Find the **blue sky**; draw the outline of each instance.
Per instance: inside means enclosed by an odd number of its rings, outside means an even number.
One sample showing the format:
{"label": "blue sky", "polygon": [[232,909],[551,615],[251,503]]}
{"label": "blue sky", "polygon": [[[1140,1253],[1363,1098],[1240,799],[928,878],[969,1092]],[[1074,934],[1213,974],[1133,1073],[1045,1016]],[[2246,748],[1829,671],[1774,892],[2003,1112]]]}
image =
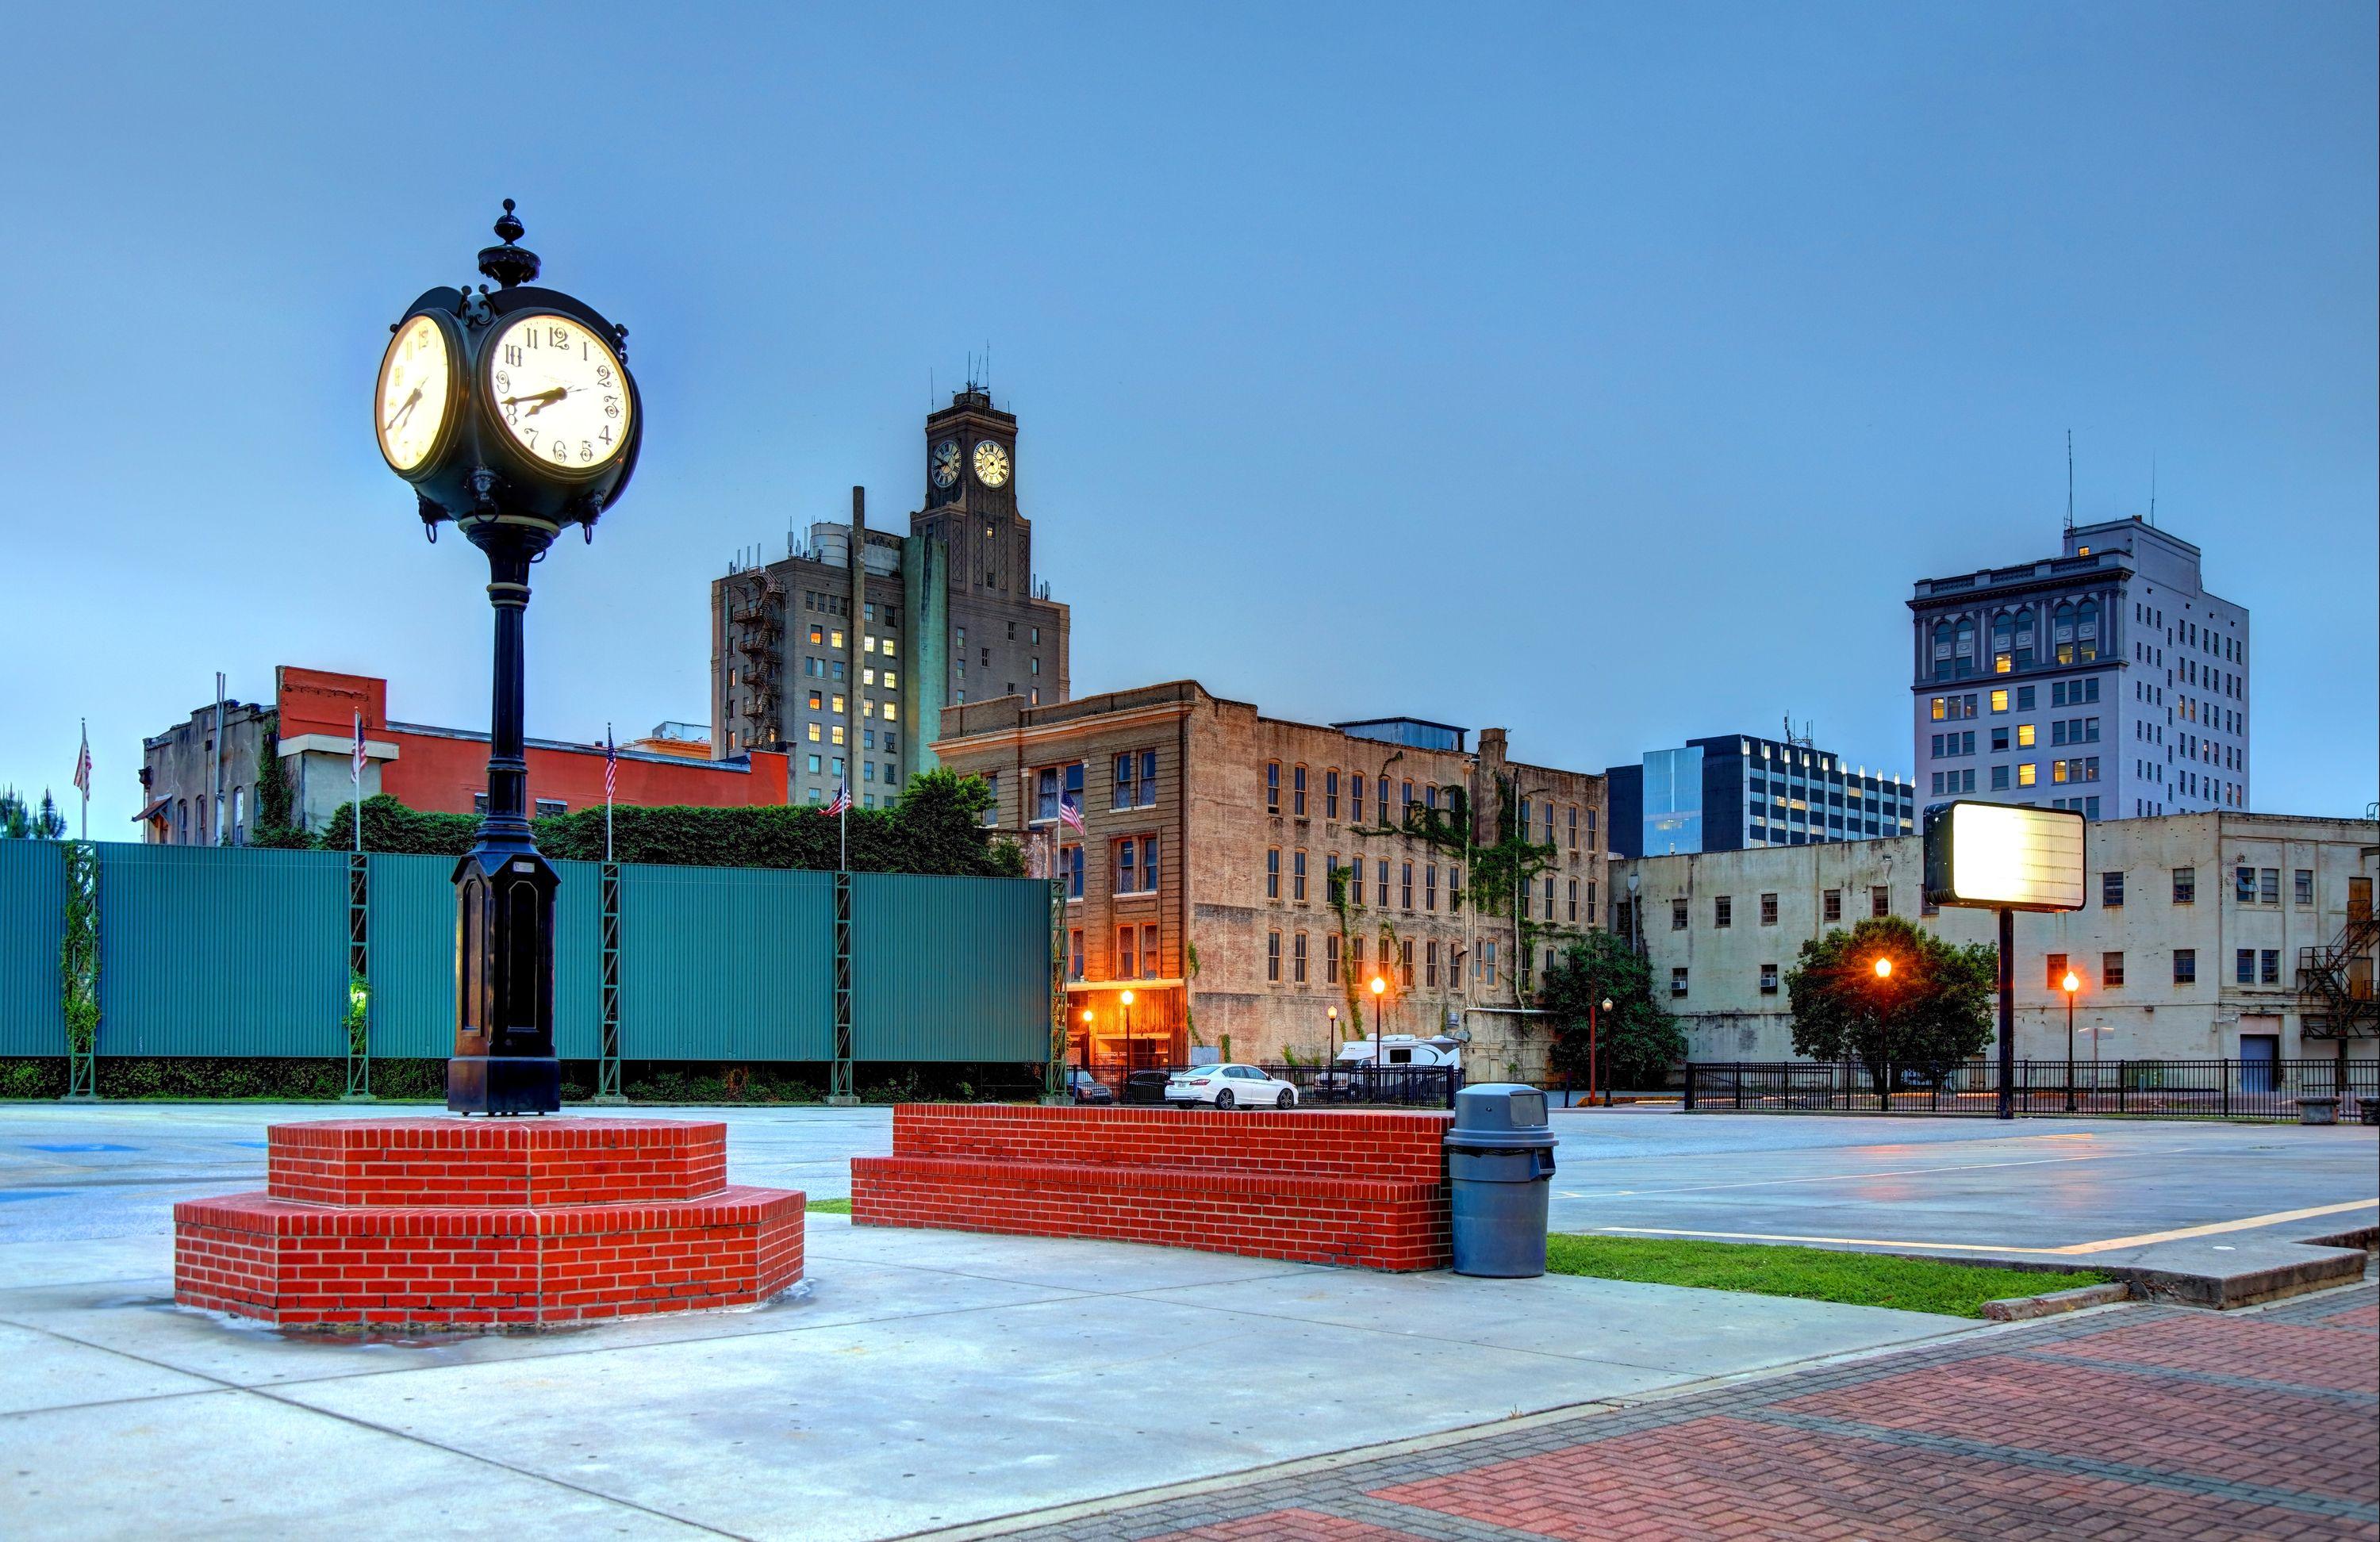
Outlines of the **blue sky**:
{"label": "blue sky", "polygon": [[209,698],[215,669],[254,699],[284,662],[385,674],[401,719],[484,723],[488,620],[475,553],[426,543],[365,419],[385,325],[426,285],[464,280],[502,196],[516,197],[547,276],[627,323],[650,421],[637,483],[589,549],[572,541],[540,567],[530,621],[530,732],[571,738],[706,714],[707,586],[735,551],[842,512],[856,481],[882,523],[917,506],[929,376],[947,393],[988,342],[995,395],[1022,419],[1017,476],[1042,574],[1073,606],[1078,693],[1180,676],[1310,721],[1401,712],[1512,730],[1516,755],[1592,770],[1698,734],[1774,731],[1788,711],[1855,763],[1909,769],[1909,582],[2054,551],[2071,429],[2083,519],[2144,513],[2205,549],[2209,586],[2254,613],[2255,804],[2278,812],[2358,813],[2374,796],[2380,501],[2374,7],[2314,5],[2010,6],[1099,8],[412,6],[382,22],[357,7],[51,7],[15,18],[0,76],[0,783],[67,794],[78,717],[91,720],[98,832],[129,836],[140,742]]}

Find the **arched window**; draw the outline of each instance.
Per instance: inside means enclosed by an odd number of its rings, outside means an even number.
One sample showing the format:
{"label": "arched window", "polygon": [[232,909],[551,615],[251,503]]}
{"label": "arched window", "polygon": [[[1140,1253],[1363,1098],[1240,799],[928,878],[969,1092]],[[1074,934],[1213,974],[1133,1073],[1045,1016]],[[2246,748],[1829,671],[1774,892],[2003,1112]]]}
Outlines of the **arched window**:
{"label": "arched window", "polygon": [[2015,667],[2021,670],[2031,667],[2035,658],[2035,612],[2028,605],[2016,613],[2015,654]]}
{"label": "arched window", "polygon": [[189,801],[185,797],[178,800],[176,813],[176,843],[186,844],[189,843]]}
{"label": "arched window", "polygon": [[1963,676],[1975,673],[1975,625],[1973,617],[1962,617],[1957,622],[1954,650],[1957,674]]}
{"label": "arched window", "polygon": [[2013,617],[2008,613],[2003,612],[1994,618],[1992,631],[1993,671],[1997,674],[2008,674],[2012,666],[2013,631]]}
{"label": "arched window", "polygon": [[1935,679],[1947,680],[1951,678],[1953,667],[1951,656],[1953,628],[1947,618],[1937,623],[1932,635],[1932,659]]}
{"label": "arched window", "polygon": [[2100,607],[2095,599],[2085,599],[2078,608],[2076,632],[2077,656],[2082,662],[2091,662],[2097,657],[2098,625]]}
{"label": "arched window", "polygon": [[2074,635],[2074,607],[2069,602],[2060,601],[2054,612],[2053,633],[2057,663],[2070,664],[2075,662]]}

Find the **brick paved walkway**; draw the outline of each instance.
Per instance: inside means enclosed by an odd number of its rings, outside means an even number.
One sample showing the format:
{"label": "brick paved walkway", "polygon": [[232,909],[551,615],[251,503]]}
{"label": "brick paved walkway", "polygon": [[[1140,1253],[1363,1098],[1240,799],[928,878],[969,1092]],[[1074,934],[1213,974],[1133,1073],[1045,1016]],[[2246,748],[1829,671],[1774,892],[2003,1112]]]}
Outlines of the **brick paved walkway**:
{"label": "brick paved walkway", "polygon": [[2171,1307],[2134,1306],[1578,1417],[1423,1451],[1109,1512],[1024,1534],[1036,1539],[1161,1539],[1165,1542],[1522,1542],[1530,1538],[2373,1538],[2380,1534],[2380,1290],[2371,1285],[2228,1317]]}

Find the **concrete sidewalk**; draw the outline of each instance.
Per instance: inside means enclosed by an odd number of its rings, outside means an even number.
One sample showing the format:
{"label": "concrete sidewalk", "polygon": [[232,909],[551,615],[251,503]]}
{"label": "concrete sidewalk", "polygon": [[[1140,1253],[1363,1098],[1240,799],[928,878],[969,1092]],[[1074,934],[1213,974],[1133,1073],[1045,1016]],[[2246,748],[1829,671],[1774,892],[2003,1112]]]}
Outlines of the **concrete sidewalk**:
{"label": "concrete sidewalk", "polygon": [[531,1536],[721,1532],[751,1536],[876,1537],[976,1522],[1579,1404],[1603,1407],[1708,1378],[1973,1330],[1957,1318],[1576,1279],[1478,1282],[1442,1274],[1390,1277],[1124,1245],[852,1228],[842,1217],[810,1216],[810,1287],[797,1298],[742,1313],[611,1326],[552,1337],[377,1344],[296,1340],[171,1305],[168,1246],[155,1235],[0,1243],[0,1505],[13,1536],[478,1534]]}

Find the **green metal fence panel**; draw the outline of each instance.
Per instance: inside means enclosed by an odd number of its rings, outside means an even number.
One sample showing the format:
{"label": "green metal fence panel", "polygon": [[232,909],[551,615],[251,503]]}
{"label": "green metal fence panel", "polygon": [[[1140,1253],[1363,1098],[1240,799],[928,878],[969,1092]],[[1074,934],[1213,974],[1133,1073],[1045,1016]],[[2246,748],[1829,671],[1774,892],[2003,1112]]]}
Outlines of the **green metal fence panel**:
{"label": "green metal fence panel", "polygon": [[444,1058],[452,1053],[455,1031],[456,920],[455,892],[451,880],[455,858],[372,853],[368,856],[369,906],[370,1047],[374,1058]]}
{"label": "green metal fence panel", "polygon": [[65,881],[64,854],[60,843],[44,840],[0,840],[0,1056],[62,1056],[67,1053],[60,979]]}
{"label": "green metal fence panel", "polygon": [[[601,864],[586,861],[553,862],[559,880],[555,903],[554,956],[555,960],[554,1011],[556,1055],[564,1060],[594,1060],[601,1054],[601,962],[600,958]],[[448,1049],[440,1053],[451,1053],[451,1012]]]}
{"label": "green metal fence panel", "polygon": [[99,852],[100,1055],[343,1057],[347,974],[347,866],[345,853],[102,844]]}
{"label": "green metal fence panel", "polygon": [[852,896],[853,1057],[858,1061],[1041,1062],[1050,1054],[1050,931],[1049,886],[1039,880],[856,874]]}
{"label": "green metal fence panel", "polygon": [[832,1055],[833,874],[816,872],[623,864],[620,869],[621,1051],[624,1058],[645,1060],[823,1061]]}

